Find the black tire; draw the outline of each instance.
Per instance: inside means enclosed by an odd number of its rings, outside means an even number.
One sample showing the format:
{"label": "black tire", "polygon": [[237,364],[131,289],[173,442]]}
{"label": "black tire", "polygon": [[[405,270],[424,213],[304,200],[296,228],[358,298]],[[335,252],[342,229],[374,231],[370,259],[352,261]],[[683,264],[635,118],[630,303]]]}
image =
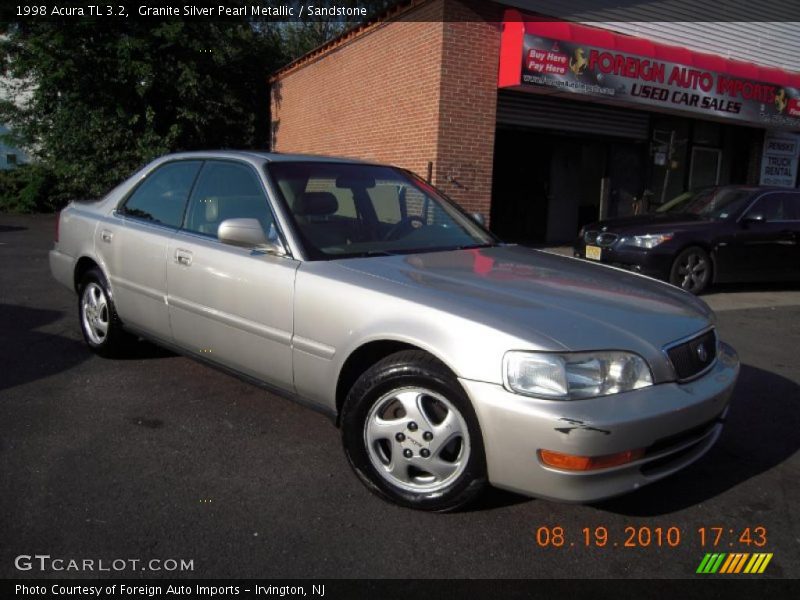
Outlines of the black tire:
{"label": "black tire", "polygon": [[[483,490],[487,483],[485,457],[481,431],[471,403],[455,377],[443,364],[425,352],[409,350],[393,354],[383,359],[361,375],[347,395],[342,411],[341,424],[344,449],[351,466],[367,488],[381,497],[402,506],[421,510],[442,512],[454,510],[467,504]],[[395,406],[392,415],[396,420],[388,421],[392,428],[385,440],[369,445],[367,421],[384,423],[381,406],[391,407],[395,391],[407,398],[414,397],[414,407],[419,408],[420,423],[412,429],[413,415]],[[414,480],[405,482],[388,473],[387,457],[397,460],[397,471]],[[440,477],[424,470],[424,465],[453,468],[452,474]],[[377,465],[385,465],[386,471],[379,471]],[[404,440],[399,440],[397,436],[402,433]]]}
{"label": "black tire", "polygon": [[[93,267],[84,274],[78,286],[78,311],[80,327],[85,341],[91,350],[101,356],[111,358],[124,355],[131,337],[123,329],[115,308],[106,278],[99,268]],[[102,302],[97,302],[93,307],[87,308],[91,302],[90,296],[96,300],[102,296]],[[106,326],[106,331],[101,335],[103,322]]]}
{"label": "black tire", "polygon": [[706,290],[711,282],[713,265],[709,255],[703,248],[692,246],[681,251],[673,262],[670,273],[670,283],[693,294],[699,294]]}

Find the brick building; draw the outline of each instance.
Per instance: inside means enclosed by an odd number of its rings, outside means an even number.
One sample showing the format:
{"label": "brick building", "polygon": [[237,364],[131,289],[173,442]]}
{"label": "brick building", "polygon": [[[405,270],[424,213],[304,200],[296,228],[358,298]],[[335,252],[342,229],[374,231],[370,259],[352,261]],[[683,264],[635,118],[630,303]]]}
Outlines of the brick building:
{"label": "brick building", "polygon": [[[339,155],[400,165],[425,177],[468,210],[490,216],[493,230],[509,241],[554,242],[570,240],[581,225],[602,216],[626,215],[665,201],[686,190],[715,184],[770,182],[796,186],[800,120],[800,31],[770,28],[770,23],[749,23],[750,44],[735,44],[737,23],[655,25],[658,14],[641,14],[642,22],[593,22],[583,25],[558,18],[551,2],[493,2],[473,0],[417,0],[405,3],[284,67],[272,77],[272,146],[275,151]],[[777,139],[785,149],[784,157],[767,156],[767,143]],[[766,159],[789,163],[770,181]]]}

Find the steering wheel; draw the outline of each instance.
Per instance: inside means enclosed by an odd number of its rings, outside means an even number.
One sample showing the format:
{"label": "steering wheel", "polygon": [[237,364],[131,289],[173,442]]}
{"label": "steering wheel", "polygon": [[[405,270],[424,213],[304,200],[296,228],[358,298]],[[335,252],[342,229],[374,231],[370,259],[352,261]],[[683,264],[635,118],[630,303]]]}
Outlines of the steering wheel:
{"label": "steering wheel", "polygon": [[412,215],[404,218],[390,228],[384,236],[384,241],[396,239],[403,236],[398,234],[417,229],[427,226],[426,221],[420,216]]}

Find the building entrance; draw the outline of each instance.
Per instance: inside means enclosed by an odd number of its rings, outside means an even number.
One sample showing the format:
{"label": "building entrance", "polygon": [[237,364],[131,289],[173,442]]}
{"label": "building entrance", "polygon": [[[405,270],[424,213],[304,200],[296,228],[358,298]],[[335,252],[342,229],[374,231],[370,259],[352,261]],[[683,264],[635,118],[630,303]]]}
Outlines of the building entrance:
{"label": "building entrance", "polygon": [[508,129],[497,130],[495,145],[491,221],[493,231],[506,241],[527,244],[556,243],[571,243],[581,226],[607,216],[620,216],[636,213],[644,188],[647,150],[644,143],[557,135],[544,131]]}

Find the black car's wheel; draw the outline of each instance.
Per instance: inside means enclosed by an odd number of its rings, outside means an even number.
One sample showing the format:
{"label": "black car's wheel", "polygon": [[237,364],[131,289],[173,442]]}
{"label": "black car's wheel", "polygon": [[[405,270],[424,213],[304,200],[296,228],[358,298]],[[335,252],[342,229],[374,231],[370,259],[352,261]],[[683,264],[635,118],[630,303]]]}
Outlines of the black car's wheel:
{"label": "black car's wheel", "polygon": [[476,416],[468,398],[452,373],[436,359],[421,351],[401,351],[381,360],[361,376],[350,391],[344,403],[341,422],[344,447],[348,460],[356,473],[370,490],[382,497],[403,506],[430,511],[446,511],[455,509],[471,501],[486,485],[486,468],[482,439]]}
{"label": "black car's wheel", "polygon": [[711,282],[712,266],[709,254],[703,249],[699,247],[688,247],[678,254],[673,263],[670,274],[670,283],[694,294],[698,294],[705,290]]}
{"label": "black car's wheel", "polygon": [[78,288],[79,298],[78,304],[80,325],[85,340],[90,349],[99,355],[106,357],[113,357],[122,354],[128,338],[117,315],[107,281],[101,270],[95,267],[87,271],[82,278]]}

